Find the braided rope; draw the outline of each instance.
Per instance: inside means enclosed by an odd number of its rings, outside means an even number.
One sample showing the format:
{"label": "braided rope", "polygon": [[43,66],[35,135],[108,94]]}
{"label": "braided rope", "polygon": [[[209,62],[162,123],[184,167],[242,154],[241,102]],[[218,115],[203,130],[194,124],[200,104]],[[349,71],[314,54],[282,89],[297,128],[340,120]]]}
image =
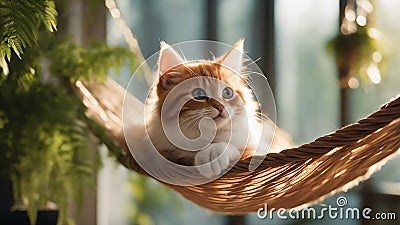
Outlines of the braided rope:
{"label": "braided rope", "polygon": [[[274,153],[268,154],[264,161],[269,163],[269,165],[278,166],[289,162],[298,161],[306,161],[311,158],[314,159],[329,152],[336,147],[341,147],[351,145],[400,117],[400,96],[398,98],[382,106],[380,110],[357,122],[357,123],[346,126],[330,134],[328,134],[318,138],[312,142],[293,149],[284,150],[279,153]],[[248,164],[250,159],[243,161],[244,164]]]}
{"label": "braided rope", "polygon": [[[267,154],[265,158],[257,158],[262,161],[260,166],[252,172],[248,170],[250,158],[239,161],[228,173],[213,182],[196,186],[176,186],[165,184],[193,202],[201,206],[218,212],[238,214],[254,212],[266,203],[271,207],[282,208],[304,207],[308,205],[321,200],[339,191],[345,191],[370,177],[372,173],[377,171],[385,162],[396,154],[400,148],[400,97],[384,105],[381,109],[356,123],[340,129],[330,134],[318,138],[313,142],[277,153]],[[108,135],[114,139],[116,144],[124,149],[119,158],[122,165],[141,174],[148,175],[137,163],[129,152],[122,131],[122,121],[121,117],[124,89],[109,78],[105,83],[91,82],[79,82],[77,86],[85,104],[88,108],[87,114],[93,119],[106,128]],[[142,107],[142,103],[130,95],[128,100],[139,108]]]}

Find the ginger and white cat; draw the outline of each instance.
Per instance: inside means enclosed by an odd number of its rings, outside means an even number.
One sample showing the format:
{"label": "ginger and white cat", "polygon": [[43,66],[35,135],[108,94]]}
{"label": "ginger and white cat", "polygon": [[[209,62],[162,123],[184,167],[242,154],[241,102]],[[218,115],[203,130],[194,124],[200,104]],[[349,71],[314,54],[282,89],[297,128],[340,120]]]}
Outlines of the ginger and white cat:
{"label": "ginger and white cat", "polygon": [[219,175],[244,156],[251,156],[257,149],[257,152],[267,153],[270,147],[274,148],[290,146],[291,143],[284,140],[272,141],[275,129],[273,122],[263,120],[258,116],[259,110],[259,105],[253,98],[252,92],[247,84],[246,79],[242,74],[243,48],[243,40],[239,40],[229,52],[218,58],[208,61],[184,61],[172,47],[162,42],[160,55],[158,63],[159,80],[154,87],[149,102],[152,112],[147,114],[146,127],[152,143],[161,154],[169,160],[182,165],[203,165],[199,170],[204,176],[209,177]]}

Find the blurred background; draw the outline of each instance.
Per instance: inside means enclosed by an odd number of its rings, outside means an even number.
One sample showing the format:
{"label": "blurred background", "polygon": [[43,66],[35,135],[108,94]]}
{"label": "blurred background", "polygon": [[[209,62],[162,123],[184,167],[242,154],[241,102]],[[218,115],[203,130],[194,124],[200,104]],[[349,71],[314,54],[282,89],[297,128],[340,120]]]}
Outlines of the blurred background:
{"label": "blurred background", "polygon": [[[383,104],[400,92],[400,44],[397,40],[400,34],[400,16],[397,12],[400,8],[400,2],[393,0],[367,1],[311,0],[281,0],[277,1],[249,0],[210,0],[198,1],[166,0],[162,1],[121,0],[117,2],[126,21],[138,40],[145,58],[157,52],[161,40],[171,44],[189,40],[204,39],[216,40],[233,45],[239,38],[244,37],[247,54],[254,59],[267,77],[274,92],[277,106],[278,125],[290,133],[297,143],[305,143],[345,125],[356,121],[378,109]],[[212,213],[196,206],[151,180],[129,175],[127,179],[140,180],[145,185],[141,186],[135,181],[129,185],[121,180],[121,201],[114,201],[116,193],[98,196],[107,200],[104,220],[98,221],[107,224],[132,214],[132,201],[136,202],[135,207],[156,224],[337,224],[337,221],[327,218],[318,221],[284,220],[259,220],[255,214],[249,214],[242,217],[228,217]],[[349,206],[358,207],[369,205],[382,211],[400,212],[400,158],[391,161],[369,181],[346,193],[339,193],[348,199]],[[366,56],[365,63],[347,74],[342,74],[336,63],[334,51],[330,47],[340,31],[345,35],[351,35],[355,26],[359,32],[370,29],[378,32],[369,36],[377,42],[368,44],[365,48],[371,48],[372,54]],[[113,45],[124,45],[124,38],[110,15],[107,20],[107,42]],[[364,72],[375,61],[379,66],[379,80],[371,80],[376,74],[369,75]],[[118,75],[115,80],[126,86],[130,71],[123,75]],[[369,224],[368,221],[354,220],[341,220],[340,224]],[[337,195],[322,203],[336,205]],[[115,179],[116,172],[111,172],[102,179]],[[374,224],[395,224],[395,221],[374,221]],[[121,204],[126,205],[125,213],[111,209],[121,209]],[[115,188],[115,182],[109,182],[108,188]],[[349,63],[357,64],[349,58]],[[130,201],[123,196],[131,196]],[[378,59],[373,59],[374,52]],[[365,25],[363,18],[367,20]]]}
{"label": "blurred background", "polygon": [[[72,34],[73,41],[83,45],[92,39],[106,41],[109,45],[128,47],[116,18],[122,16],[138,41],[145,59],[158,51],[160,40],[171,44],[192,40],[204,39],[220,41],[231,45],[244,36],[246,52],[259,66],[267,77],[275,96],[278,124],[292,136],[295,142],[302,144],[356,121],[379,109],[381,105],[400,93],[400,28],[400,1],[392,0],[300,0],[164,0],[116,0],[119,11],[110,14],[102,1],[71,0],[67,5],[57,4],[60,15],[59,24],[66,32]],[[100,149],[103,165],[96,176],[94,191],[85,192],[80,214],[73,214],[78,209],[73,204],[68,212],[77,224],[121,225],[146,224],[168,225],[173,224],[209,225],[268,224],[338,224],[338,220],[326,218],[317,221],[300,220],[260,219],[254,214],[239,216],[225,216],[208,211],[195,205],[169,189],[151,179],[132,173],[108,157],[106,147],[101,145]],[[340,220],[340,224],[396,224],[400,215],[400,158],[396,157],[368,181],[347,192],[336,195],[315,206],[317,208],[326,205],[336,206],[336,199],[340,194],[348,198],[348,206],[361,208],[367,206],[382,212],[396,212],[397,220],[386,221]],[[117,72],[111,70],[107,73],[125,88],[134,71],[128,66],[124,66]]]}

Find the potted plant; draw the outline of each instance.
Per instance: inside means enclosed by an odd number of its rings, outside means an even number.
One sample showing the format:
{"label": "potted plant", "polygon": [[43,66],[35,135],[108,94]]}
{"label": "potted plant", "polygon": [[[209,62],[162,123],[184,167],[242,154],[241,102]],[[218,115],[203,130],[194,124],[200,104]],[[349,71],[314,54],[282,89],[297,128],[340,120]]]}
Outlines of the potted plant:
{"label": "potted plant", "polygon": [[56,27],[56,13],[54,1],[45,0],[39,1],[24,0],[20,1],[1,1],[0,18],[3,28],[0,32],[0,158],[1,169],[0,174],[1,185],[0,196],[2,204],[0,215],[0,224],[19,224],[28,222],[41,224],[45,221],[61,224],[65,221],[68,205],[73,201],[79,204],[83,197],[83,188],[93,187],[97,170],[101,163],[96,151],[90,151],[96,136],[98,144],[109,142],[98,126],[85,115],[86,108],[73,89],[74,83],[80,79],[103,79],[110,68],[118,68],[128,62],[133,68],[136,63],[134,56],[128,49],[120,47],[112,47],[99,43],[86,48],[73,44],[69,38],[52,33]]}

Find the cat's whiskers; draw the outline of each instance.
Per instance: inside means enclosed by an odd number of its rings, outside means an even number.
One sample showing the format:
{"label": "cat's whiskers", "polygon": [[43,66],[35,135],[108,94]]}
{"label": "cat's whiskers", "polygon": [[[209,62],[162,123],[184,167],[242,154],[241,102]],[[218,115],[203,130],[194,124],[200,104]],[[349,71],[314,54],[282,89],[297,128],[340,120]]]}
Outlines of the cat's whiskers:
{"label": "cat's whiskers", "polygon": [[262,121],[267,121],[269,118],[264,114],[260,112],[256,112],[254,116],[258,119],[260,119]]}
{"label": "cat's whiskers", "polygon": [[210,115],[212,112],[211,108],[208,108],[204,109],[200,111],[200,115],[204,117],[206,116],[210,116]]}
{"label": "cat's whiskers", "polygon": [[185,115],[185,118],[179,121],[180,124],[184,130],[190,131],[194,130],[196,125],[198,125],[198,123],[201,119],[202,117],[197,114],[199,113],[197,113],[193,114]]}
{"label": "cat's whiskers", "polygon": [[182,56],[184,61],[187,62],[188,61],[186,57],[183,53],[183,52],[179,47],[179,50],[181,54],[181,56]]}
{"label": "cat's whiskers", "polygon": [[243,65],[243,68],[248,68],[249,65],[255,64],[262,58],[260,57],[255,60],[245,59],[243,59],[243,64],[246,62],[250,61],[250,63]]}
{"label": "cat's whiskers", "polygon": [[186,115],[184,116],[186,117],[181,120],[179,120],[179,123],[183,123],[182,124],[190,121],[198,119],[198,115],[194,114],[188,114],[190,115]]}

